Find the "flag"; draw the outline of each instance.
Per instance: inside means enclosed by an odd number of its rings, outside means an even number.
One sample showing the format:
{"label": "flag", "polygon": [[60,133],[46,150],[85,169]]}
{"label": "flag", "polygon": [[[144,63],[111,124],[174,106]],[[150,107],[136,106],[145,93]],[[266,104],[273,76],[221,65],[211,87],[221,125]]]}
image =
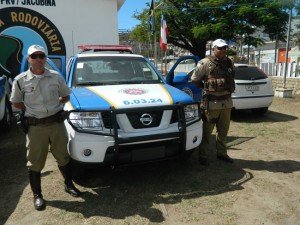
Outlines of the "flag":
{"label": "flag", "polygon": [[166,53],[167,47],[167,42],[168,30],[166,22],[166,19],[165,21],[163,14],[161,17],[161,28],[160,43],[160,47],[164,53],[165,51]]}
{"label": "flag", "polygon": [[148,13],[149,17],[149,20],[150,30],[152,34],[155,32],[155,23],[154,8],[154,0],[152,0],[151,3],[150,8]]}

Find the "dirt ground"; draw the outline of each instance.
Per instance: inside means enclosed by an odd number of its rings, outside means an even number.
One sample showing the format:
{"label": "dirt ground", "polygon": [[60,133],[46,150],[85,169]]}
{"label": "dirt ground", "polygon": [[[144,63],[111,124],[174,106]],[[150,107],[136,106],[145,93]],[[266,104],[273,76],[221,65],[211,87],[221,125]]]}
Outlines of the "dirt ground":
{"label": "dirt ground", "polygon": [[44,197],[47,202],[46,210],[39,212],[33,209],[32,196],[27,177],[27,171],[25,165],[25,157],[24,136],[15,126],[10,132],[0,135],[0,224],[56,224],[139,224],[209,224],[266,225],[270,224],[283,225],[300,225],[300,95],[289,99],[275,98],[270,110],[266,115],[261,117],[255,116],[248,112],[237,113],[233,117],[229,135],[229,155],[235,159],[235,163],[230,165],[216,160],[213,142],[211,146],[210,167],[203,167],[197,163],[197,152],[193,154],[191,159],[186,162],[170,161],[138,166],[120,167],[114,169],[102,168],[87,171],[84,178],[76,180],[76,185],[85,193],[79,198],[73,198],[63,191],[63,181],[51,153],[42,174],[42,186]]}

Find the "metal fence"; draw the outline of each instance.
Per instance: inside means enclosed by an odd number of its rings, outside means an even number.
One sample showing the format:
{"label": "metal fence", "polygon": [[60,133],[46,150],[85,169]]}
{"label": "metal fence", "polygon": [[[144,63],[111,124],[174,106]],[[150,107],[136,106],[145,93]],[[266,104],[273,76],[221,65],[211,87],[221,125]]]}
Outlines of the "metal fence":
{"label": "metal fence", "polygon": [[[259,66],[266,74],[270,76],[283,77],[285,72],[285,68],[286,64],[284,63],[261,63]],[[287,63],[287,72],[286,77],[289,78],[300,78],[300,65],[299,65],[295,62],[291,63]],[[175,72],[188,72],[192,70],[194,66],[194,64],[179,64]],[[173,65],[174,63],[170,62],[172,63],[168,63],[167,67],[167,71],[169,71]],[[157,69],[161,70],[161,64],[159,64]]]}
{"label": "metal fence", "polygon": [[[264,72],[270,76],[272,76],[283,77],[285,72],[286,63],[261,63],[259,66]],[[296,61],[291,63],[287,63],[287,72],[286,77],[289,78],[300,78],[300,65],[297,65]]]}

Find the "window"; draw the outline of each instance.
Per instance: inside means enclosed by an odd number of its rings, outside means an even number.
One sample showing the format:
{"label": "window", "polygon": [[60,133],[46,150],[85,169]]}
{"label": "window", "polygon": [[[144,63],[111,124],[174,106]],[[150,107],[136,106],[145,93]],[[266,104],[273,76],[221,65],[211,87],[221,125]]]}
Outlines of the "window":
{"label": "window", "polygon": [[246,67],[240,66],[242,67],[236,67],[235,79],[240,80],[252,80],[265,79],[267,76],[263,71],[256,67],[250,67],[244,66]]}
{"label": "window", "polygon": [[177,73],[184,72],[188,73],[189,72],[195,68],[197,64],[196,63],[194,59],[188,59],[181,61],[176,67],[176,69],[174,71],[174,75],[175,77]]}
{"label": "window", "polygon": [[80,57],[77,62],[75,72],[75,80],[77,84],[88,82],[101,83],[114,83],[118,82],[118,84],[125,83],[139,83],[136,81],[145,82],[152,81],[160,82],[160,79],[152,67],[148,63],[145,59],[137,57],[111,56],[90,56],[88,57]]}

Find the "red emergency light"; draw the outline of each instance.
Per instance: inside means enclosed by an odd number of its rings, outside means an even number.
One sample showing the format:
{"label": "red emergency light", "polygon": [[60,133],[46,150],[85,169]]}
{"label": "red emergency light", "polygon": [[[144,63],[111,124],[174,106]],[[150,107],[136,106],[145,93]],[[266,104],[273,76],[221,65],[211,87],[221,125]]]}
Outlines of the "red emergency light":
{"label": "red emergency light", "polygon": [[133,53],[132,48],[131,46],[127,45],[80,45],[77,47],[83,51],[81,52],[90,51],[95,51],[93,52],[102,51],[113,51],[126,52]]}

